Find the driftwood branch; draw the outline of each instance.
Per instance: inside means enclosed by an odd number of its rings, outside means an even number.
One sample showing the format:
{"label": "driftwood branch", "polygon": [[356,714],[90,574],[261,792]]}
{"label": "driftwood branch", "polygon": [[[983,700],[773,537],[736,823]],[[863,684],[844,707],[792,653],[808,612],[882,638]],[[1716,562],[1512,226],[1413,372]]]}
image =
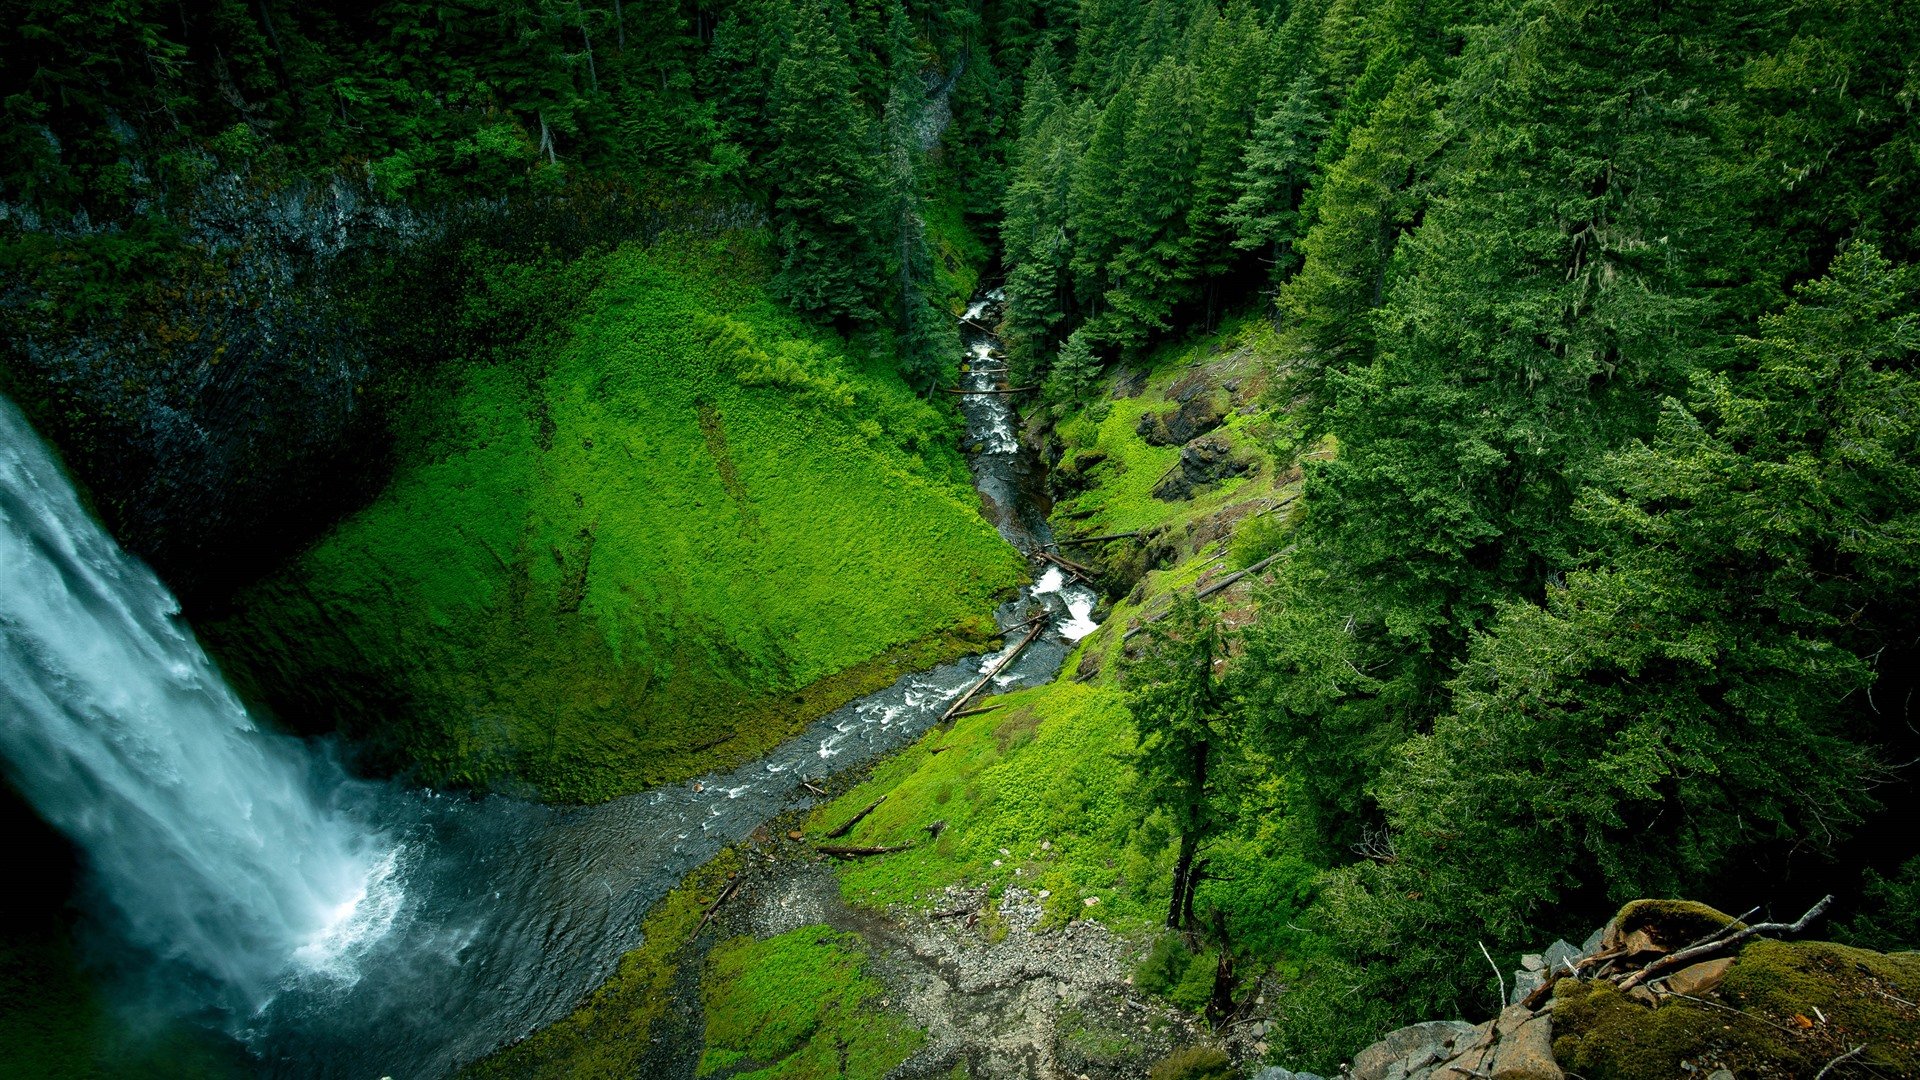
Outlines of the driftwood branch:
{"label": "driftwood branch", "polygon": [[1838,1066],[1864,1052],[1868,1045],[1863,1043],[1830,1061],[1815,1075],[1814,1080],[1823,1080]]}
{"label": "driftwood branch", "polygon": [[1503,1009],[1507,1000],[1507,993],[1505,985],[1504,976],[1499,967],[1493,960],[1483,941],[1480,941],[1479,947],[1496,976],[1500,989],[1500,999]]}
{"label": "driftwood branch", "polygon": [[1619,989],[1624,991],[1671,970],[1687,965],[1703,956],[1732,949],[1749,938],[1764,933],[1799,934],[1813,921],[1821,916],[1835,899],[1830,893],[1817,903],[1793,923],[1764,923],[1754,924],[1722,937],[1712,938],[1706,942],[1685,948],[1655,960],[1620,982]]}
{"label": "driftwood branch", "polygon": [[841,825],[825,834],[827,839],[836,839],[846,836],[855,826],[872,812],[888,797],[883,795],[867,806]]}
{"label": "driftwood branch", "polygon": [[870,857],[888,854],[908,849],[912,844],[901,844],[888,846],[816,845],[815,850],[819,853],[835,857],[846,858]]}
{"label": "driftwood branch", "polygon": [[1072,578],[1090,585],[1095,583],[1093,572],[1088,568],[1047,551],[1041,550],[1034,553],[1034,558],[1063,570]]}
{"label": "driftwood branch", "polygon": [[1003,707],[1003,703],[994,703],[965,710],[952,715],[952,720],[991,712]]}
{"label": "driftwood branch", "polygon": [[810,781],[803,780],[801,786],[811,793],[817,796],[825,797],[827,794],[823,789],[817,786]]}
{"label": "driftwood branch", "polygon": [[744,879],[736,877],[730,881],[706,910],[695,936],[707,926],[715,916],[719,908],[738,891]]}

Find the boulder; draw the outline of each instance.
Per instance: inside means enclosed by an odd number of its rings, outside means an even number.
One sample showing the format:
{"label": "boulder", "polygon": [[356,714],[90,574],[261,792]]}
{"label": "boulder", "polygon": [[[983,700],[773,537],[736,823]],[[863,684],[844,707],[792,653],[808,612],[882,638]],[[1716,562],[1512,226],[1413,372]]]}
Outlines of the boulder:
{"label": "boulder", "polygon": [[1523,1006],[1508,1006],[1495,1023],[1495,1032],[1498,1038],[1489,1072],[1494,1080],[1564,1080],[1564,1072],[1556,1062],[1552,1044],[1552,1022],[1550,1014],[1537,1015]]}
{"label": "boulder", "polygon": [[1543,957],[1547,971],[1562,975],[1567,974],[1569,966],[1585,954],[1583,952],[1564,940],[1556,940],[1545,952]]}
{"label": "boulder", "polygon": [[1249,462],[1234,457],[1229,442],[1218,437],[1202,437],[1189,442],[1182,450],[1178,464],[1163,477],[1151,492],[1154,497],[1163,501],[1183,501],[1191,499],[1199,487],[1247,472],[1251,466]]}
{"label": "boulder", "polygon": [[1219,427],[1224,418],[1224,413],[1213,401],[1211,395],[1198,395],[1183,401],[1177,408],[1159,414],[1151,413],[1142,415],[1136,426],[1136,433],[1151,445],[1162,446],[1182,445]]}
{"label": "boulder", "polygon": [[1277,1066],[1268,1066],[1263,1068],[1254,1075],[1253,1080],[1326,1080],[1321,1075],[1312,1073],[1291,1071]]}
{"label": "boulder", "polygon": [[1664,978],[1666,989],[1671,993],[1697,996],[1712,989],[1720,983],[1734,962],[1732,956],[1694,964]]}
{"label": "boulder", "polygon": [[1455,1056],[1463,1046],[1480,1033],[1476,1027],[1463,1021],[1434,1021],[1397,1029],[1356,1055],[1349,1072],[1353,1080],[1401,1080]]}

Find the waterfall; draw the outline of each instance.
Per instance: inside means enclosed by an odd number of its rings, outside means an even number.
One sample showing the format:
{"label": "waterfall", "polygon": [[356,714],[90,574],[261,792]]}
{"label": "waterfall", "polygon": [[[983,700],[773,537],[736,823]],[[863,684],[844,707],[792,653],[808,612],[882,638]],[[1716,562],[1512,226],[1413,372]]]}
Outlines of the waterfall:
{"label": "waterfall", "polygon": [[86,512],[58,462],[14,405],[0,397],[0,749],[9,779],[46,820],[77,844],[128,942],[191,970],[212,995],[204,1002],[243,1018],[255,1014],[294,981],[353,982],[360,943],[384,933],[399,909],[398,849],[381,834],[358,823],[358,808],[370,805],[375,789],[349,778],[332,757],[256,725],[180,619],[176,600],[148,568],[124,552]]}

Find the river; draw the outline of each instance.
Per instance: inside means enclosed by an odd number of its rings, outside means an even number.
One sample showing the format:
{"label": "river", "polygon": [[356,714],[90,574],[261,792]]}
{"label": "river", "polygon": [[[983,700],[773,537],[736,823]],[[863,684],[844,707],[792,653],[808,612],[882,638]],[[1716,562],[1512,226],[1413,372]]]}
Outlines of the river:
{"label": "river", "polygon": [[[1094,593],[1051,569],[995,614],[1003,629],[1026,622],[1042,606],[1054,613],[1046,631],[1010,663],[1003,663],[1023,633],[1010,634],[1002,651],[916,673],[821,718],[762,758],[722,773],[585,808],[555,808],[501,796],[448,795],[336,778],[324,754],[313,755],[319,779],[302,776],[301,831],[250,838],[255,844],[252,891],[271,912],[246,911],[235,925],[281,927],[276,864],[307,863],[316,837],[342,848],[327,866],[352,866],[357,881],[287,960],[272,941],[251,946],[274,960],[271,971],[245,964],[251,982],[239,994],[221,968],[248,958],[223,955],[216,935],[196,954],[172,948],[173,939],[201,921],[192,909],[146,927],[134,940],[154,952],[155,982],[246,1043],[269,1076],[414,1077],[442,1075],[563,1016],[610,975],[621,954],[638,946],[643,913],[691,871],[777,814],[814,801],[801,784],[859,766],[915,740],[985,671],[997,692],[1046,682],[1055,676],[1073,640],[1093,630]],[[972,472],[985,512],[1008,542],[1029,555],[1049,544],[1042,468],[1021,444],[1009,395],[963,396]],[[980,296],[967,313],[960,386],[977,391],[1001,385],[1005,364],[985,326],[998,320],[998,292]],[[140,845],[145,857],[106,867],[94,842],[68,831],[86,850],[103,892],[136,889],[140,878],[167,875],[180,856],[164,843]],[[161,834],[191,850],[198,832],[252,812],[242,791],[231,808],[164,807]],[[241,715],[212,722],[232,729],[213,741],[272,747],[291,762],[288,739],[258,731]],[[210,668],[191,680],[217,714],[230,694]],[[205,661],[182,626],[181,656],[168,670]],[[98,843],[128,846],[129,829],[109,819]],[[24,657],[42,644],[10,628]],[[296,763],[273,766],[288,778],[301,771]],[[69,679],[46,675],[50,695]],[[217,866],[201,875],[216,884],[224,874]],[[179,768],[205,771],[199,756]]]}

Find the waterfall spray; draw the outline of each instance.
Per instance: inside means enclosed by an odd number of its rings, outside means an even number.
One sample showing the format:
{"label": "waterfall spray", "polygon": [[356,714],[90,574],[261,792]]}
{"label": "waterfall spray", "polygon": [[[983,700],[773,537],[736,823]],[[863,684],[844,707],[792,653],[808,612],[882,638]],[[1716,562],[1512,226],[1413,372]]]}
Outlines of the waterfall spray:
{"label": "waterfall spray", "polygon": [[184,625],[174,598],[150,570],[121,550],[86,512],[55,458],[13,404],[0,397],[0,750],[10,779],[45,819],[77,843],[130,942],[197,971],[216,990],[213,1004],[243,1016],[258,1012],[293,979],[352,981],[359,943],[383,933],[399,908],[398,851],[380,834],[358,823],[354,805],[369,802],[374,791],[299,741],[258,728]]}

